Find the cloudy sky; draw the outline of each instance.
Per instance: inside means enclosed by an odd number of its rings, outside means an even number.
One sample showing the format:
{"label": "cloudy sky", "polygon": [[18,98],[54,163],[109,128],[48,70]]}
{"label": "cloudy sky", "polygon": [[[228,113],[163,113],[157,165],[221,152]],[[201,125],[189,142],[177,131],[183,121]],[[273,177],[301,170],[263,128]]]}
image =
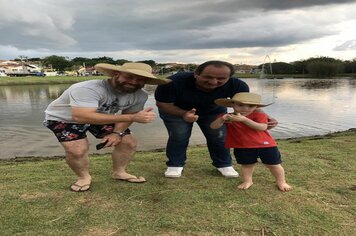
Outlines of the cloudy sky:
{"label": "cloudy sky", "polygon": [[273,61],[289,62],[319,56],[327,56],[349,61],[356,58],[356,1],[342,0],[183,0],[40,0],[0,0],[0,59],[14,59],[20,56],[35,57],[43,57],[51,55],[59,55],[71,58],[82,56],[92,58],[100,56],[106,56],[134,61],[143,60],[154,60],[158,62],[200,63],[212,59],[226,60],[232,63],[260,64],[267,60],[266,54]]}

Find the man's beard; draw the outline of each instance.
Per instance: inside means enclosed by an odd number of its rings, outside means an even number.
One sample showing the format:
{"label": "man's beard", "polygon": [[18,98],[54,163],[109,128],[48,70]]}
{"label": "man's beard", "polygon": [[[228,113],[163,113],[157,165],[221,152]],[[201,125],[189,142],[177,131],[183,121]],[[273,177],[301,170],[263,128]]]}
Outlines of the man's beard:
{"label": "man's beard", "polygon": [[[134,85],[127,83],[123,82],[125,83],[118,82],[120,81],[115,81],[115,86],[114,84],[115,89],[120,90],[118,91],[129,93],[133,93],[142,88],[144,86],[138,85]],[[126,86],[129,85],[131,86]]]}

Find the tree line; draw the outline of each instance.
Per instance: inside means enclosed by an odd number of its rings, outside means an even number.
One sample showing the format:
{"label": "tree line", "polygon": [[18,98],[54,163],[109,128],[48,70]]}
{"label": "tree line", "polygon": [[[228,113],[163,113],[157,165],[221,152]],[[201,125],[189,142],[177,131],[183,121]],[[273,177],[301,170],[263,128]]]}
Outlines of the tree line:
{"label": "tree line", "polygon": [[343,61],[341,60],[328,57],[313,57],[305,60],[301,60],[290,63],[281,62],[277,62],[271,63],[271,66],[267,63],[259,65],[259,69],[264,69],[264,74],[308,74],[318,78],[334,76],[338,74],[349,73],[356,73],[356,58],[350,61],[350,60]]}
{"label": "tree line", "polygon": [[[308,74],[314,77],[328,77],[343,73],[356,73],[356,59],[343,61],[329,57],[313,57],[305,60],[301,60],[289,63],[281,62],[266,63],[257,66],[260,70],[264,69],[263,73],[268,74]],[[70,60],[69,58],[61,56],[54,55],[43,58],[30,58],[26,60],[29,62],[35,62],[40,64],[45,67],[50,67],[58,71],[73,70],[78,70],[81,66],[91,67],[98,63],[105,63],[122,65],[123,64],[130,61],[123,59],[114,60],[113,58],[109,57],[86,58],[82,57],[76,57]],[[165,65],[157,63],[153,60],[144,60],[139,62],[147,63],[153,67],[160,70],[164,73],[169,72],[169,69],[162,67]],[[197,65],[193,64],[187,64],[185,69],[194,70]],[[21,61],[18,57],[15,61]]]}

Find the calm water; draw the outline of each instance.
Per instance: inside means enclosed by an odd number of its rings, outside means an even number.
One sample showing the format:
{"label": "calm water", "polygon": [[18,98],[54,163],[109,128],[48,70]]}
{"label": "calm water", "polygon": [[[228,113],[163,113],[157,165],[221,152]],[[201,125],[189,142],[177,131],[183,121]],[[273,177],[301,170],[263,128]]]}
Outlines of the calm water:
{"label": "calm water", "polygon": [[[356,127],[356,79],[343,79],[322,80],[314,79],[245,79],[252,91],[262,95],[264,102],[276,102],[271,106],[264,108],[265,112],[279,120],[279,125],[270,132],[276,138],[283,138],[307,136],[345,130]],[[30,85],[26,86],[0,86],[0,159],[12,158],[21,156],[52,156],[63,155],[62,149],[50,131],[42,126],[43,112],[49,103],[60,95],[69,85]],[[139,150],[147,150],[159,148],[164,148],[167,138],[167,133],[159,117],[155,122],[148,124],[134,124],[132,128],[135,135],[139,140]],[[191,145],[206,143],[198,128],[194,128]],[[91,152],[96,152],[93,145],[99,142],[88,134],[91,144]],[[152,93],[146,105],[154,107],[157,111]],[[111,151],[107,149],[100,152],[102,153]]]}

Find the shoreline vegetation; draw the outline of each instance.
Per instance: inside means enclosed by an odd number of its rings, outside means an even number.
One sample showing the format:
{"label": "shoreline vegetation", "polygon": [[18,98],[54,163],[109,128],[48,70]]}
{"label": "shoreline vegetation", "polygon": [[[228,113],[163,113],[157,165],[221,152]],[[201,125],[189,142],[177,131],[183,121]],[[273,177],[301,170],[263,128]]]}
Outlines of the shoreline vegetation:
{"label": "shoreline vegetation", "polygon": [[[108,78],[107,76],[47,76],[43,77],[29,76],[24,77],[0,77],[0,86],[23,85],[31,85],[54,84],[70,84],[82,81],[88,80]],[[274,75],[266,74],[264,78],[276,79],[291,78],[313,78],[310,74],[278,74]],[[235,74],[234,76],[238,78],[244,79],[253,78],[260,78],[260,74]],[[340,77],[351,78],[356,78],[356,73],[352,74],[341,74],[334,77],[338,78]],[[170,75],[156,75],[159,77],[163,77],[165,78]],[[326,77],[322,79],[327,79]]]}
{"label": "shoreline vegetation", "polygon": [[[91,190],[83,193],[74,193],[69,191],[69,186],[74,180],[74,176],[65,163],[64,158],[23,158],[0,161],[0,218],[2,235],[356,235],[355,221],[356,215],[356,158],[356,128],[345,131],[316,136],[278,140],[279,148],[281,152],[287,180],[293,187],[293,191],[285,193],[278,191],[272,176],[261,164],[257,164],[253,186],[248,190],[238,190],[237,186],[242,182],[241,178],[224,179],[211,165],[206,146],[189,147],[188,152],[189,157],[183,176],[178,179],[169,179],[164,177],[165,163],[165,154],[163,150],[145,151],[138,152],[129,167],[129,172],[147,177],[148,182],[144,184],[134,184],[110,179],[111,163],[110,155],[90,155],[93,180]],[[235,161],[234,166],[238,168]]]}

